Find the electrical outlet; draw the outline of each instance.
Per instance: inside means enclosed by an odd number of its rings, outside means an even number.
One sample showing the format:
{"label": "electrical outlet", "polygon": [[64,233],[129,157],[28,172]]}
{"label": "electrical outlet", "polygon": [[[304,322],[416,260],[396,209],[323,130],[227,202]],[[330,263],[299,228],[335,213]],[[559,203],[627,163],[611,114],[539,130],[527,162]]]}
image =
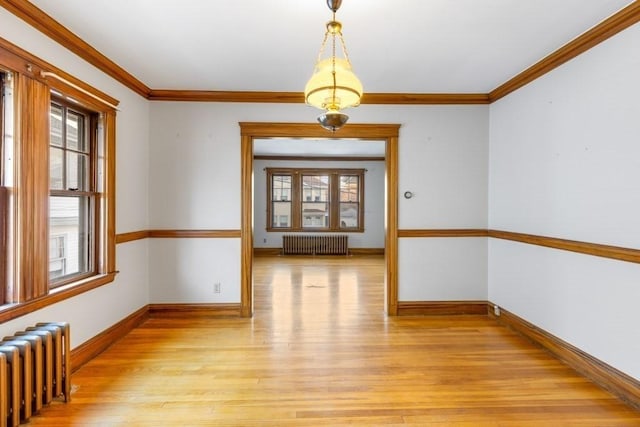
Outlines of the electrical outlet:
{"label": "electrical outlet", "polygon": [[500,310],[499,306],[495,305],[494,306],[494,315],[496,316],[500,316]]}
{"label": "electrical outlet", "polygon": [[267,239],[265,237],[263,240],[263,243],[267,243]]}
{"label": "electrical outlet", "polygon": [[214,293],[218,294],[221,293],[221,284],[220,282],[216,282],[215,284],[214,282]]}

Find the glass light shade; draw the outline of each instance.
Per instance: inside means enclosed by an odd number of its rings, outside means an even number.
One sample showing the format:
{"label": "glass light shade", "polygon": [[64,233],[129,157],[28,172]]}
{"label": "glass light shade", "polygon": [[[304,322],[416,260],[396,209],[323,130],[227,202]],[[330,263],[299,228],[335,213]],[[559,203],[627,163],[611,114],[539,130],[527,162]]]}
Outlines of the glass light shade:
{"label": "glass light shade", "polygon": [[317,63],[314,73],[305,86],[305,99],[306,103],[321,109],[327,109],[338,110],[359,105],[363,90],[361,82],[353,72],[350,64],[346,59],[340,58],[335,58],[335,85],[333,74],[333,58],[327,58]]}

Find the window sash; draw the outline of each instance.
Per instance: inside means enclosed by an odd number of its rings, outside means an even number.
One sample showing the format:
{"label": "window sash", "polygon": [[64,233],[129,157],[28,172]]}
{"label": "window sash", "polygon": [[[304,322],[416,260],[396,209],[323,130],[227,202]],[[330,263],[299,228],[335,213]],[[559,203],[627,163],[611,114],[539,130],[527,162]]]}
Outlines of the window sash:
{"label": "window sash", "polygon": [[341,175],[340,180],[339,199],[340,203],[339,210],[339,220],[340,228],[345,230],[353,228],[358,229],[360,225],[360,208],[361,210],[360,200],[361,192],[360,194],[361,180],[359,175]]}
{"label": "window sash", "polygon": [[60,258],[59,253],[53,254],[49,252],[49,261],[50,265],[49,272],[50,288],[54,288],[83,277],[87,277],[96,273],[95,266],[95,248],[93,240],[95,239],[94,225],[95,207],[95,197],[88,195],[80,195],[75,194],[63,196],[57,195],[50,197],[50,209],[49,234],[50,240],[55,237],[63,237],[66,242],[64,255],[65,261],[65,269],[60,275],[52,274],[51,263]]}
{"label": "window sash", "polygon": [[97,274],[100,234],[98,229],[99,221],[99,210],[96,205],[100,194],[95,191],[98,152],[97,132],[92,132],[97,126],[97,116],[89,112],[81,111],[61,100],[55,98],[51,103],[50,121],[51,119],[50,161],[49,237],[63,235],[68,243],[67,248],[68,252],[64,260],[57,261],[49,255],[49,288],[53,289],[80,279]]}
{"label": "window sash", "polygon": [[269,212],[268,219],[269,228],[280,229],[290,229],[293,225],[293,220],[292,216],[293,212],[292,204],[293,190],[293,176],[287,173],[270,175],[269,181],[268,196],[270,201],[268,211]]}
{"label": "window sash", "polygon": [[10,73],[0,70],[0,304],[6,300],[7,288],[9,281],[9,266],[12,260],[12,251],[9,250],[10,242],[9,228],[11,207],[11,199],[7,186],[12,184],[12,161],[13,155],[12,151],[13,143],[13,98]]}
{"label": "window sash", "polygon": [[291,228],[292,224],[291,220],[292,218],[292,203],[287,201],[273,201],[271,205],[271,219],[272,217],[271,226],[273,228]]}

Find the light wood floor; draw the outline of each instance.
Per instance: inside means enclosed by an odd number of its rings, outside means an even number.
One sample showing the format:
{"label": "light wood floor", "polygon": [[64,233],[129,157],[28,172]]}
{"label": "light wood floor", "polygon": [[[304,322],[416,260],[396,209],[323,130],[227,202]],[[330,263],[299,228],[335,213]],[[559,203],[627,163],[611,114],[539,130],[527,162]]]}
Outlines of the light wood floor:
{"label": "light wood floor", "polygon": [[74,394],[71,404],[55,403],[31,420],[31,426],[304,426],[360,424],[364,425],[483,426],[640,426],[640,415],[525,340],[483,316],[386,318],[383,312],[383,259],[374,257],[297,258],[276,257],[255,259],[255,315],[253,319],[151,319],[73,375]]}

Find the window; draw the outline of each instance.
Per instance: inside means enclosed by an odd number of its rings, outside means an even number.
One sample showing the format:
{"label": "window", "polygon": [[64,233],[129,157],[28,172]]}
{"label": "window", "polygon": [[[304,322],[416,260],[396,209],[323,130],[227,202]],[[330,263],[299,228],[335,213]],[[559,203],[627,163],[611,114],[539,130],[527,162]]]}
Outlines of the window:
{"label": "window", "polygon": [[330,177],[328,174],[318,175],[312,175],[302,174],[302,192],[303,196],[302,211],[303,218],[302,225],[303,228],[330,228],[329,215],[329,203]]}
{"label": "window", "polygon": [[0,43],[0,306],[0,323],[23,315],[113,281],[115,276],[115,148],[116,100],[75,78],[8,44]]}
{"label": "window", "polygon": [[[96,131],[98,123],[98,115],[70,105],[57,98],[51,103],[50,116],[50,141],[49,154],[50,164],[49,230],[50,242],[55,241],[68,244],[64,257],[50,251],[57,250],[58,246],[50,247],[49,260],[49,271],[50,287],[55,287],[82,276],[94,273],[96,251],[94,241],[97,209],[96,204],[98,195],[95,187],[96,179],[95,175],[97,159]],[[66,237],[60,240],[60,236]]]}
{"label": "window", "polygon": [[10,199],[7,187],[12,184],[12,158],[13,136],[13,95],[11,73],[0,70],[0,304],[4,303],[6,299],[5,295],[7,290],[8,278],[8,266],[11,260],[9,248],[10,244],[9,237]]}
{"label": "window", "polygon": [[363,217],[364,185],[364,169],[283,169],[267,168],[268,194],[267,231],[364,231]]}
{"label": "window", "polygon": [[360,175],[340,175],[339,202],[339,216],[341,228],[355,228],[359,227],[360,209]]}
{"label": "window", "polygon": [[292,209],[291,204],[292,175],[276,174],[271,177],[271,186],[269,194],[271,194],[271,202],[269,211],[271,212],[272,223],[270,222],[272,228],[288,228],[292,227],[291,218]]}

